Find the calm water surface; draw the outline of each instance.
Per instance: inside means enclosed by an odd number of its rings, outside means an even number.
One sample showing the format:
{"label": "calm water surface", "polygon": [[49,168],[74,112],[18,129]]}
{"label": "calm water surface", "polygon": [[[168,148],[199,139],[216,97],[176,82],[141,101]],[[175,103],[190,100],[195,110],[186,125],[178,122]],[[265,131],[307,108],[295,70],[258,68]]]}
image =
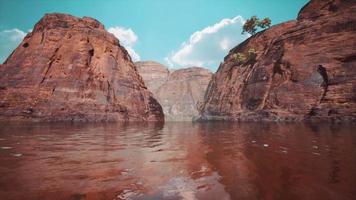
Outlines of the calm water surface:
{"label": "calm water surface", "polygon": [[168,123],[164,124],[132,124],[128,125],[108,124],[81,125],[59,124],[0,124],[0,200],[14,199],[39,200],[67,199],[71,200],[90,199],[190,199],[217,200],[236,199],[355,199],[356,193],[356,126],[318,124],[320,125],[293,124],[232,123]]}

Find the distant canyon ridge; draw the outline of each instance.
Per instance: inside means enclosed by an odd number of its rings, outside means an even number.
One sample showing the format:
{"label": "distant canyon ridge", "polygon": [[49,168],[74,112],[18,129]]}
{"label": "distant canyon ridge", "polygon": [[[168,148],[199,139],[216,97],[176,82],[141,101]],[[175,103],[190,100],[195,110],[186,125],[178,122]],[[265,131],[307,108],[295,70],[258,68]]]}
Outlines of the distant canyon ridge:
{"label": "distant canyon ridge", "polygon": [[203,120],[254,121],[326,121],[339,122],[343,121],[356,122],[356,0],[312,0],[300,10],[297,19],[273,26],[252,36],[231,50],[215,74],[204,68],[196,67],[172,70],[157,62],[149,61],[133,63],[129,54],[114,35],[108,33],[100,22],[89,17],[80,18],[65,14],[46,14],[0,67],[0,121],[180,121]]}
{"label": "distant canyon ridge", "polygon": [[148,89],[152,92],[154,96],[161,105],[163,109],[166,121],[191,121],[198,118],[199,115],[198,106],[203,103],[205,93],[212,76],[212,72],[204,68],[196,67],[192,67],[181,69],[169,69],[165,66],[159,63],[152,61],[147,61],[145,62],[136,62],[135,64],[139,73],[143,78]]}

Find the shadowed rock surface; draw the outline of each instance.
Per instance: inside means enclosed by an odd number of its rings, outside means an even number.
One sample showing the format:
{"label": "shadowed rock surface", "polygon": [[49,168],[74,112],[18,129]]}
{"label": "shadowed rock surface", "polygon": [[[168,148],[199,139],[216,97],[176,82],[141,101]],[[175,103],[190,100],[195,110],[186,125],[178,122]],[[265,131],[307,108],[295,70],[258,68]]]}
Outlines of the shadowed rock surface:
{"label": "shadowed rock surface", "polygon": [[[298,20],[286,22],[259,33],[237,46],[225,57],[224,62],[213,77],[206,94],[205,101],[201,108],[201,120],[237,120],[254,121],[267,120],[300,121],[356,121],[356,0],[312,0],[299,13]],[[236,58],[236,53],[242,53],[248,58],[243,62],[239,62]],[[256,57],[252,54],[248,56],[251,49],[256,51]]]}
{"label": "shadowed rock surface", "polygon": [[212,73],[207,69],[196,67],[192,67],[184,69],[175,70],[170,72],[164,65],[155,62],[149,61],[147,62],[136,62],[135,64],[140,74],[143,78],[149,90],[153,92],[154,95],[162,106],[165,116],[165,121],[190,121],[199,115],[197,104],[200,104],[203,100],[206,89],[212,77]]}
{"label": "shadowed rock surface", "polygon": [[80,18],[63,14],[47,14],[36,24],[32,32],[27,35],[21,43],[0,68],[0,120],[60,121],[143,121],[148,120],[152,121],[163,120],[162,108],[146,88],[142,79],[139,75],[129,55],[116,38],[105,30],[103,25],[96,20],[88,17]]}

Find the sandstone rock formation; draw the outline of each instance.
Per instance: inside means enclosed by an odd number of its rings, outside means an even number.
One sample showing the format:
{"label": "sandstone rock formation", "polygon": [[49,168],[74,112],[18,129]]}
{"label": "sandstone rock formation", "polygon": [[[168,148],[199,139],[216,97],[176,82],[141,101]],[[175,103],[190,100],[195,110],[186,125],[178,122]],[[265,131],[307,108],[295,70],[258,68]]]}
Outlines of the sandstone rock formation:
{"label": "sandstone rock formation", "polygon": [[212,77],[212,73],[207,69],[196,67],[181,69],[169,72],[165,66],[155,62],[150,61],[148,62],[139,62],[135,63],[140,74],[143,78],[148,88],[152,92],[163,108],[166,121],[190,121],[199,115],[197,104],[203,100],[206,89]]}
{"label": "sandstone rock formation", "polygon": [[[293,121],[356,121],[356,4],[355,0],[312,0],[299,13],[298,20],[286,22],[259,33],[255,35],[231,50],[229,54],[225,57],[224,62],[213,77],[208,89],[204,103],[201,108],[201,120],[251,120],[255,121],[264,120],[276,121],[280,120]],[[238,53],[245,55],[246,59],[239,58]]]}
{"label": "sandstone rock formation", "polygon": [[58,121],[152,121],[163,120],[162,108],[152,95],[146,88],[142,79],[139,75],[129,55],[116,38],[105,30],[103,25],[94,19],[88,17],[80,18],[63,14],[47,14],[36,24],[32,32],[27,35],[19,46],[4,63],[0,68],[0,120]]}
{"label": "sandstone rock formation", "polygon": [[170,72],[167,67],[157,62],[153,61],[143,61],[139,62],[135,62],[135,64],[139,73],[143,79],[147,87],[151,92],[155,93],[163,84],[167,82]]}

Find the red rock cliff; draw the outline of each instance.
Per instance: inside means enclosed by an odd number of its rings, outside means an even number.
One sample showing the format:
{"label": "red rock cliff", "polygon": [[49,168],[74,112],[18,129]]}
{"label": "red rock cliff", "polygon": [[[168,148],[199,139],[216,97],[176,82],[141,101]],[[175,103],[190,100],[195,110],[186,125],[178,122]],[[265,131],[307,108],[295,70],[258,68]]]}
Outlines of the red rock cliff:
{"label": "red rock cliff", "polygon": [[86,17],[79,18],[63,14],[47,14],[36,24],[32,32],[27,35],[19,46],[10,56],[0,68],[0,120],[60,121],[152,121],[163,120],[164,116],[160,105],[146,88],[142,79],[139,75],[126,50],[121,46],[116,38],[105,30],[103,25],[94,19]]}
{"label": "red rock cliff", "polygon": [[149,90],[152,91],[157,100],[162,106],[166,121],[193,121],[199,114],[197,107],[203,100],[206,89],[212,77],[212,73],[206,69],[198,67],[191,67],[183,69],[173,70],[169,71],[168,68],[156,62],[148,61],[144,62],[136,62],[135,64],[137,67],[138,71],[143,78]]}
{"label": "red rock cliff", "polygon": [[[312,0],[300,12],[297,20],[277,25],[250,38],[230,51],[210,83],[208,90],[205,97],[205,102],[201,109],[201,118],[207,120],[236,120],[251,121],[269,120],[276,121],[280,120],[293,121],[356,121],[356,0]],[[242,62],[236,58],[237,53],[242,53],[248,58]],[[247,53],[252,49],[256,50],[256,55]]]}

